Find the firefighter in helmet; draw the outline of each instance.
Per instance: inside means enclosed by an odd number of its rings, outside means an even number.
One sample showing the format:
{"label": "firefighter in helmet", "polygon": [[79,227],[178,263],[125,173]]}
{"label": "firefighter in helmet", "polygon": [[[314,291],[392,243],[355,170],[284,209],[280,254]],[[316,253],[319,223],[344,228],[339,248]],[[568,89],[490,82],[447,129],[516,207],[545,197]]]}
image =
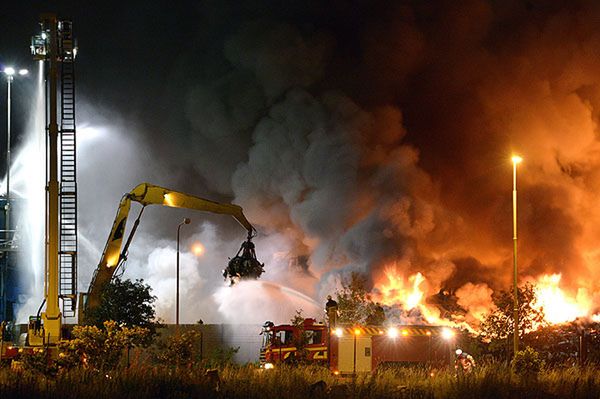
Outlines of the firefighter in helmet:
{"label": "firefighter in helmet", "polygon": [[475,366],[475,362],[473,357],[467,353],[462,351],[461,349],[457,349],[455,352],[456,355],[455,366],[456,371],[460,373],[468,374],[472,372]]}
{"label": "firefighter in helmet", "polygon": [[335,327],[337,320],[338,303],[334,300],[332,299],[331,295],[327,295],[327,301],[325,306],[325,310],[328,318],[330,327]]}

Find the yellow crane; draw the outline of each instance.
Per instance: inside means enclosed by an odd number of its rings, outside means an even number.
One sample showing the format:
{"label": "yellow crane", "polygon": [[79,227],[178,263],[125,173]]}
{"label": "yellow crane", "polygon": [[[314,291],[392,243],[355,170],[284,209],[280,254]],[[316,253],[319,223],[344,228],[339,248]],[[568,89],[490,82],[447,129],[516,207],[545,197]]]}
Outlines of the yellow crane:
{"label": "yellow crane", "polygon": [[[147,183],[142,183],[123,196],[119,204],[118,210],[99,263],[94,274],[87,293],[79,302],[79,323],[85,321],[86,312],[100,305],[102,293],[111,280],[119,266],[126,260],[129,246],[136,231],[145,207],[149,205],[160,205],[169,207],[190,209],[232,216],[247,230],[247,239],[242,245],[236,256],[232,258],[223,273],[224,277],[231,279],[258,278],[264,271],[264,265],[257,260],[253,244],[251,240],[256,235],[256,230],[246,218],[240,205],[220,203]],[[61,324],[50,323],[46,324],[44,319],[39,317],[32,317],[29,328],[29,344],[35,346],[56,342],[46,337],[60,337]],[[140,203],[142,207],[127,239],[123,245],[124,236],[132,202]],[[48,284],[57,283],[58,278],[48,275]],[[49,302],[57,298],[50,298],[47,293],[45,300]]]}
{"label": "yellow crane", "polygon": [[[126,194],[121,199],[115,219],[99,264],[96,269],[87,294],[87,300],[79,304],[84,313],[99,305],[102,293],[118,268],[127,258],[127,251],[137,228],[144,208],[149,205],[161,205],[169,207],[190,209],[233,216],[247,231],[247,241],[242,244],[241,254],[233,258],[224,272],[224,277],[231,278],[259,277],[263,271],[263,265],[258,262],[254,251],[254,245],[251,241],[256,231],[244,215],[241,207],[237,205],[220,203],[146,183],[142,183]],[[126,225],[132,201],[139,203],[143,206],[123,247],[123,242]]]}

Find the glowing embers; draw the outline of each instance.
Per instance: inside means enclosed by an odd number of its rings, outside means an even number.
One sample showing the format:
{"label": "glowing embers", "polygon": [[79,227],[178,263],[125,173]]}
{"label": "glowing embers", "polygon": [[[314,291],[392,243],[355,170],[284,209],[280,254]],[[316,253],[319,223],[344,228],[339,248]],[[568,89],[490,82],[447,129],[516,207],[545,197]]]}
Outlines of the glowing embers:
{"label": "glowing embers", "polygon": [[558,272],[557,274],[545,275],[540,276],[535,284],[536,302],[532,305],[536,308],[543,308],[545,320],[550,323],[557,324],[572,321],[579,317],[588,316],[592,303],[587,291],[582,288],[579,289],[575,298],[571,297],[567,294],[559,287],[562,275]]}

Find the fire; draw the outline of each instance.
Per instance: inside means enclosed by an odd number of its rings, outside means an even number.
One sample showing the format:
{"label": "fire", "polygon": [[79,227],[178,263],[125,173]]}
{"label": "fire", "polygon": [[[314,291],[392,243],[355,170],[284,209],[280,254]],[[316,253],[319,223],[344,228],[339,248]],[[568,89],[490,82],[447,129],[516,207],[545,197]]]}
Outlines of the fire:
{"label": "fire", "polygon": [[535,307],[539,308],[543,308],[546,321],[553,324],[568,322],[572,321],[579,317],[584,317],[590,314],[591,301],[585,289],[579,289],[575,298],[565,293],[559,286],[562,275],[558,272],[557,274],[543,275],[538,278],[535,289],[536,301]]}
{"label": "fire", "polygon": [[421,288],[421,284],[425,281],[425,277],[419,272],[412,275],[406,280],[397,272],[395,267],[391,266],[386,268],[384,272],[387,282],[379,284],[377,286],[379,293],[377,300],[385,305],[402,304],[405,310],[409,310],[421,307],[423,298],[425,294]]}
{"label": "fire", "polygon": [[384,273],[389,282],[381,285],[378,288],[381,294],[379,301],[386,305],[391,305],[401,303],[406,310],[413,309],[419,307],[424,296],[424,292],[420,289],[420,285],[425,281],[425,277],[419,272],[408,277],[408,284],[406,284],[404,278],[397,273],[394,267],[387,267]]}
{"label": "fire", "polygon": [[384,269],[384,278],[376,284],[376,289],[372,295],[376,301],[388,306],[400,305],[404,311],[409,311],[417,308],[422,319],[418,323],[423,321],[433,324],[445,325],[453,327],[462,327],[472,331],[471,327],[465,323],[458,323],[452,320],[441,319],[439,310],[434,306],[429,306],[425,303],[424,299],[427,293],[427,281],[425,277],[422,273],[418,272],[409,276],[408,278],[404,278],[397,270],[396,263]]}
{"label": "fire", "polygon": [[[376,301],[388,306],[400,305],[406,311],[418,309],[425,322],[464,328],[474,332],[476,328],[469,321],[459,315],[453,315],[451,319],[442,318],[438,309],[434,306],[428,306],[425,302],[428,287],[425,276],[419,272],[406,277],[401,274],[395,264],[385,267],[382,277],[377,281],[373,296]],[[578,318],[585,317],[590,317],[592,321],[600,322],[600,313],[592,315],[593,301],[586,288],[579,288],[575,295],[563,290],[560,286],[562,275],[558,274],[544,274],[534,279],[535,293],[536,298],[532,306],[536,308],[543,308],[545,316],[545,321],[551,324],[558,324],[573,321]],[[482,317],[474,317],[481,322]],[[467,311],[473,311],[467,307]]]}

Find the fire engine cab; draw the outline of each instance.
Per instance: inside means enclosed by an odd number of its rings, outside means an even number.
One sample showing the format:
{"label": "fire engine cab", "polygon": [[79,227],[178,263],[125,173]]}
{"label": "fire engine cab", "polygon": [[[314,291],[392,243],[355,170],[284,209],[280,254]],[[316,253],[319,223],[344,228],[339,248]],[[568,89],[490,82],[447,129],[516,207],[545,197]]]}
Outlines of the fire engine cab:
{"label": "fire engine cab", "polygon": [[328,359],[328,327],[323,323],[319,323],[314,319],[308,318],[304,320],[303,327],[305,338],[301,337],[302,332],[300,328],[288,324],[275,326],[272,322],[268,321],[264,323],[262,331],[263,339],[260,356],[261,364],[268,368],[272,367],[274,364],[282,362],[293,363],[297,357],[297,349],[296,344],[301,340],[305,342],[304,349],[306,352],[306,357],[309,361],[326,364]]}

